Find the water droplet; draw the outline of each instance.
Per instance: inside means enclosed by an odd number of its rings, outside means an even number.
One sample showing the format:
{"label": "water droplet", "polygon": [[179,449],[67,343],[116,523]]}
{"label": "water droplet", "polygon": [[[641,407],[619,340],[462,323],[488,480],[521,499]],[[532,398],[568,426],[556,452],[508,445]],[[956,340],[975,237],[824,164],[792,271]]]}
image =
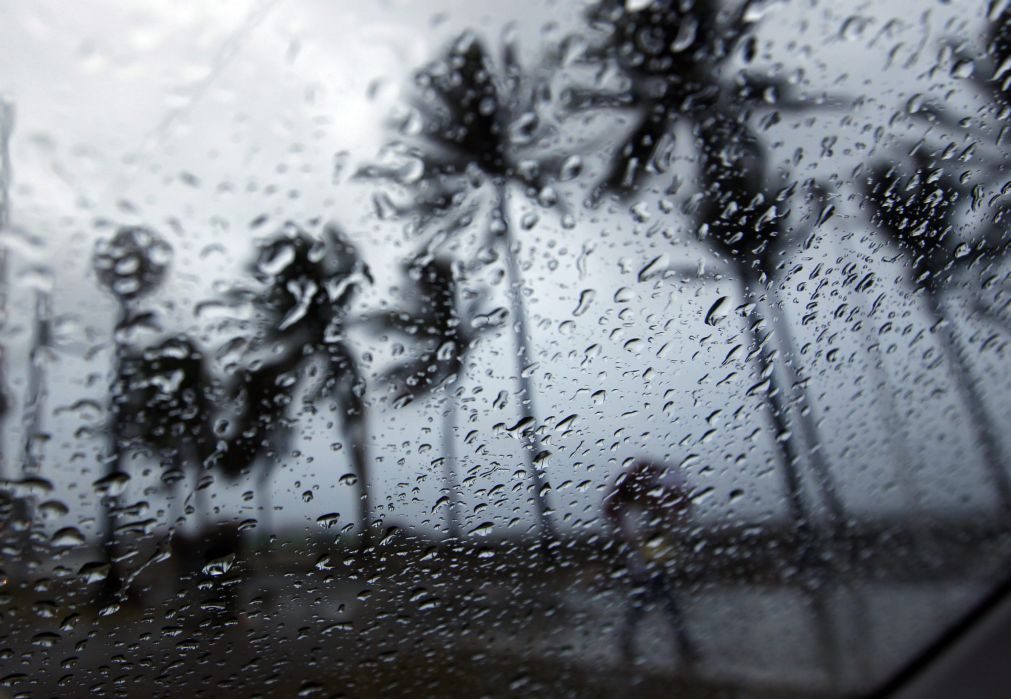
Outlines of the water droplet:
{"label": "water droplet", "polygon": [[110,565],[105,562],[94,561],[83,564],[78,571],[78,575],[83,579],[86,584],[96,583],[106,579],[110,571]]}
{"label": "water droplet", "polygon": [[53,647],[60,641],[61,637],[60,635],[54,632],[38,632],[32,638],[32,644],[40,647],[47,648]]}
{"label": "water droplet", "polygon": [[669,261],[665,255],[660,255],[653,258],[639,270],[637,277],[640,282],[645,281],[654,276],[663,272],[669,265]]}
{"label": "water droplet", "polygon": [[60,501],[54,500],[46,500],[39,505],[38,510],[41,515],[46,519],[57,519],[67,515],[69,511],[67,505]]}
{"label": "water droplet", "polygon": [[967,79],[973,76],[975,66],[974,61],[970,59],[964,59],[958,61],[953,65],[951,73],[953,77],[961,79]]}
{"label": "water droplet", "polygon": [[115,472],[94,481],[93,485],[96,491],[114,497],[122,494],[130,480],[130,476],[126,473],[122,472]]}
{"label": "water droplet", "polygon": [[51,545],[58,547],[74,547],[85,543],[85,537],[76,527],[65,527],[56,531],[51,538]]}
{"label": "water droplet", "polygon": [[225,575],[233,566],[236,559],[235,554],[230,554],[210,560],[201,570],[202,573],[211,577],[219,577]]}
{"label": "water droplet", "polygon": [[18,497],[34,497],[46,495],[53,490],[53,485],[49,480],[38,477],[27,477],[19,480],[6,480],[0,481],[0,488],[8,490],[14,495]]}
{"label": "water droplet", "polygon": [[728,297],[724,296],[717,299],[712,305],[707,312],[704,321],[707,325],[716,326],[728,313],[729,304]]}
{"label": "water droplet", "polygon": [[596,296],[596,292],[591,289],[586,289],[581,292],[577,306],[573,312],[573,316],[580,316],[586,313]]}
{"label": "water droplet", "polygon": [[484,522],[470,530],[469,534],[483,537],[491,534],[494,528],[494,523],[489,521],[490,522]]}
{"label": "water droplet", "polygon": [[237,531],[242,532],[247,531],[253,529],[258,525],[258,521],[252,518],[248,518],[243,520],[237,527]]}

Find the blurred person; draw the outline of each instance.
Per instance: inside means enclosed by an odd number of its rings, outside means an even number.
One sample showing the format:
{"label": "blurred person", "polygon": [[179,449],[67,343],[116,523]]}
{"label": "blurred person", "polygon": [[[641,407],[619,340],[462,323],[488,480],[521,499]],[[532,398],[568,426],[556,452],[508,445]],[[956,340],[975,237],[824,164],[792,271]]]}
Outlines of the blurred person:
{"label": "blurred person", "polygon": [[615,526],[625,549],[626,566],[633,589],[626,608],[620,639],[622,657],[626,663],[635,661],[635,635],[639,623],[652,603],[661,603],[673,630],[678,651],[686,664],[693,664],[698,660],[699,652],[688,631],[683,611],[675,586],[676,579],[683,571],[689,548],[686,530],[692,515],[691,489],[681,470],[674,467],[662,466],[646,460],[636,460],[617,480],[604,502],[604,514]]}

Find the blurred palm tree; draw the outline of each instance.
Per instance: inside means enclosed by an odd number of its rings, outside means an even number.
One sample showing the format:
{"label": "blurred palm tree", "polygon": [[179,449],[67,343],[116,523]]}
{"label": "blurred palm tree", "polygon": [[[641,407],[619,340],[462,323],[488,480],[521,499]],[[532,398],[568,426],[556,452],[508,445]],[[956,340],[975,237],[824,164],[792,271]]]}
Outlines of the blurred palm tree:
{"label": "blurred palm tree", "polygon": [[[957,136],[947,148],[961,147],[960,160],[972,159],[976,164],[977,175],[972,186],[960,187],[960,193],[972,199],[972,211],[978,211],[988,205],[993,213],[989,221],[982,223],[976,228],[972,243],[975,276],[987,279],[986,270],[1007,260],[1011,249],[1011,243],[1006,234],[1009,209],[1006,186],[1007,150],[1005,146],[1011,109],[1011,6],[1003,0],[990,0],[987,15],[986,48],[983,56],[968,56],[960,46],[949,47],[952,74],[961,75],[966,66],[971,67],[971,77],[966,81],[975,86],[986,101],[987,108],[971,115],[960,114],[933,103],[926,103],[914,113],[914,117],[942,127],[944,134]],[[1011,332],[1011,317],[1008,313],[1008,302],[997,303],[981,288],[975,290],[970,303],[975,316],[1006,332]],[[991,287],[1006,298],[1011,291],[1007,285],[988,284],[983,285]],[[963,272],[967,265],[959,265]]]}
{"label": "blurred palm tree", "polygon": [[540,205],[565,209],[553,183],[575,176],[580,160],[556,149],[558,129],[550,114],[551,96],[547,75],[525,69],[518,61],[518,46],[508,31],[497,62],[474,32],[467,31],[452,41],[442,56],[417,74],[412,114],[400,125],[400,136],[384,150],[382,163],[365,168],[358,174],[396,182],[410,193],[408,202],[394,206],[398,213],[411,216],[418,231],[438,223],[442,237],[469,230],[483,205],[490,209],[488,229],[481,237],[481,251],[504,257],[510,290],[512,329],[516,344],[516,378],[519,388],[521,423],[528,426],[524,433],[525,454],[540,531],[545,543],[554,538],[551,510],[541,463],[543,451],[537,431],[534,388],[530,368],[532,361],[516,230],[509,213],[511,193],[515,190]]}
{"label": "blurred palm tree", "polygon": [[[990,0],[987,16],[989,21],[987,50],[990,59],[989,66],[978,74],[975,79],[990,95],[998,118],[1005,122],[1011,114],[1011,6],[1004,0]],[[998,144],[1004,139],[999,137]],[[1002,130],[1001,137],[1005,134]]]}
{"label": "blurred palm tree", "polygon": [[[944,39],[941,56],[947,59],[938,62],[933,70],[948,68],[953,76],[972,85],[981,92],[988,103],[989,116],[997,120],[999,129],[995,137],[980,140],[972,145],[972,151],[981,151],[984,157],[1004,158],[1004,150],[990,151],[985,141],[990,140],[998,147],[1002,146],[1007,131],[1005,123],[1011,114],[1011,17],[1011,8],[1005,0],[990,0],[986,14],[987,26],[981,37],[985,39],[984,55],[970,55],[965,49],[965,40]],[[949,131],[968,133],[978,136],[984,135],[986,112],[969,115],[952,112],[949,108],[922,96],[912,114],[916,119],[940,126]]]}
{"label": "blurred palm tree", "polygon": [[[37,475],[38,463],[37,454],[46,394],[45,375],[45,364],[50,347],[51,298],[48,289],[38,287],[33,290],[33,321],[31,325],[26,392],[23,408],[22,476]],[[12,177],[12,165],[10,157],[10,140],[13,132],[15,112],[12,104],[0,97],[0,232],[10,225],[10,188]],[[5,468],[3,446],[5,418],[10,408],[6,385],[4,381],[5,347],[0,340],[0,478],[4,475]],[[6,247],[0,243],[0,330],[2,330],[7,311],[7,260]],[[13,519],[30,524],[32,518],[30,498],[15,503]],[[26,546],[31,539],[27,526],[24,531]]]}
{"label": "blurred palm tree", "polygon": [[458,404],[457,397],[458,388],[464,377],[469,353],[481,333],[496,327],[490,323],[475,330],[474,321],[483,298],[481,294],[471,294],[473,300],[469,303],[461,290],[462,264],[447,257],[424,255],[412,258],[405,266],[406,276],[415,284],[411,296],[415,301],[413,308],[385,313],[376,319],[382,332],[395,332],[421,345],[421,353],[397,363],[383,375],[383,381],[399,392],[393,405],[404,406],[438,391],[445,393],[442,433],[442,461],[446,495],[436,503],[447,507],[446,521],[449,538],[455,539],[459,537],[458,492],[456,441]]}
{"label": "blurred palm tree", "polygon": [[[957,333],[945,316],[943,295],[951,289],[953,279],[979,261],[993,256],[986,240],[970,245],[964,238],[965,227],[958,223],[960,201],[971,194],[924,148],[916,147],[908,159],[896,163],[881,161],[872,165],[866,181],[865,195],[872,212],[872,219],[890,246],[908,258],[910,263],[909,283],[919,295],[937,338],[952,371],[952,382],[970,413],[977,443],[981,449],[989,476],[996,491],[1003,512],[1011,508],[1011,481],[1007,469],[1009,461],[1000,441],[999,432],[986,409]],[[998,210],[994,219],[1002,221],[1005,212]]]}
{"label": "blurred palm tree", "polygon": [[[999,195],[991,199],[993,215],[987,225],[978,234],[975,249],[984,254],[976,256],[987,265],[996,265],[1007,260],[1011,251],[1011,241],[1007,234],[1009,207],[1006,197],[1005,176],[1007,161],[1006,137],[1008,128],[1007,122],[1011,116],[1011,5],[1001,0],[991,0],[988,15],[989,20],[988,44],[989,65],[975,76],[976,83],[982,86],[989,98],[991,108],[1000,125],[1000,131],[994,141],[998,148],[996,162],[986,169],[987,183],[995,190],[999,187]],[[1011,317],[1008,313],[1008,301],[1004,301],[1001,307],[978,296],[973,302],[973,310],[981,317],[1007,332],[1011,331]],[[982,187],[978,185],[971,192],[977,209],[982,198]],[[1000,289],[1006,299],[1010,292],[1005,284]],[[977,141],[984,141],[981,134]]]}
{"label": "blurred palm tree", "polygon": [[[367,414],[364,399],[365,381],[344,332],[350,305],[361,283],[372,281],[369,271],[355,248],[335,225],[326,225],[319,239],[291,223],[262,245],[250,270],[260,288],[246,294],[262,322],[253,344],[253,352],[263,355],[239,371],[233,395],[238,414],[219,463],[227,475],[240,474],[261,458],[265,458],[258,480],[262,497],[266,497],[271,464],[277,461],[294,419],[288,413],[310,361],[321,360],[323,367],[315,397],[330,397],[341,414],[339,422],[359,488],[361,546],[370,544],[370,470],[367,449]],[[269,517],[269,504],[264,510]]]}
{"label": "blurred palm tree", "polygon": [[[703,242],[733,273],[742,299],[754,305],[750,313],[752,334],[772,320],[770,331],[786,355],[783,364],[786,376],[796,384],[797,420],[809,448],[809,458],[833,527],[844,527],[846,515],[820,447],[817,424],[803,384],[790,364],[800,361],[788,324],[777,306],[773,281],[799,241],[787,222],[789,199],[794,193],[794,186],[787,186],[773,192],[765,188],[770,179],[763,150],[737,116],[715,109],[709,119],[700,121],[695,133],[700,143],[699,167],[704,197],[695,213]],[[787,397],[777,384],[775,359],[769,349],[759,349],[759,373],[768,383],[763,393],[767,399],[785,461],[792,464],[796,457],[789,423]],[[803,498],[799,478],[787,475],[787,486],[795,517],[802,517]],[[769,338],[757,338],[756,347],[763,348]]]}
{"label": "blurred palm tree", "polygon": [[[729,67],[736,54],[747,65],[757,53],[751,31],[758,16],[751,2],[729,4],[720,0],[657,0],[637,9],[619,0],[602,0],[590,7],[590,23],[607,34],[602,41],[587,48],[580,60],[598,66],[614,66],[625,82],[619,90],[572,88],[567,95],[572,112],[617,108],[632,115],[635,123],[617,149],[593,199],[607,193],[626,199],[640,193],[647,178],[666,171],[667,147],[681,127],[692,132],[700,194],[686,208],[697,224],[699,241],[730,272],[747,311],[746,325],[759,382],[748,392],[762,395],[773,428],[789,513],[797,530],[805,569],[802,576],[818,622],[820,641],[829,673],[837,675],[841,658],[837,632],[823,587],[836,576],[825,571],[826,539],[808,504],[800,471],[798,433],[807,447],[807,460],[826,512],[831,536],[856,559],[844,536],[850,524],[824,454],[818,420],[799,367],[800,356],[777,298],[777,278],[801,239],[789,222],[790,202],[797,188],[771,172],[765,147],[751,125],[754,111],[765,108],[774,118],[784,111],[806,111],[829,103],[795,98],[786,80],[742,70],[729,77]],[[789,393],[780,385],[785,377]]]}
{"label": "blurred palm tree", "polygon": [[[866,254],[862,255],[851,247],[845,235],[834,238],[823,238],[828,248],[836,250],[840,260],[847,260],[839,270],[844,278],[840,286],[852,289],[847,320],[853,323],[853,330],[857,332],[866,357],[867,379],[885,436],[885,442],[892,455],[891,461],[895,480],[908,508],[908,523],[912,529],[913,549],[921,565],[929,566],[935,563],[934,524],[928,517],[919,475],[919,465],[912,451],[903,413],[897,402],[901,389],[890,379],[885,354],[873,323],[883,298],[880,294],[873,302],[869,300],[869,293],[873,292],[878,282],[875,274],[868,272],[868,266],[873,264]],[[825,183],[815,182],[807,189],[812,195],[810,213],[816,220],[812,233],[834,217],[839,195],[830,191]]]}
{"label": "blurred palm tree", "polygon": [[117,397],[119,413],[123,416],[119,431],[125,449],[147,449],[158,457],[163,469],[161,481],[175,493],[179,483],[186,479],[186,471],[191,470],[195,493],[201,486],[201,476],[215,452],[212,405],[216,397],[214,382],[203,353],[191,338],[185,335],[176,335],[142,350],[128,350],[124,355],[119,369]]}
{"label": "blurred palm tree", "polygon": [[23,425],[22,470],[24,474],[36,473],[39,467],[38,452],[38,441],[42,436],[42,426],[47,390],[45,374],[45,365],[51,351],[52,339],[51,325],[52,307],[49,289],[37,288],[34,291],[34,304],[31,336],[28,360],[29,364],[25,401],[23,407]]}
{"label": "blurred palm tree", "polygon": [[580,111],[588,109],[619,108],[632,115],[633,126],[619,146],[601,183],[602,191],[632,195],[649,175],[666,170],[660,152],[662,144],[673,139],[677,122],[701,116],[717,96],[728,87],[721,75],[721,69],[751,27],[744,6],[733,13],[722,10],[723,2],[711,0],[659,0],[639,9],[630,9],[627,3],[619,0],[602,0],[592,5],[587,16],[592,26],[605,32],[605,39],[585,49],[580,60],[591,64],[614,63],[627,82],[620,91],[570,88],[566,96],[570,110]]}
{"label": "blurred palm tree", "polygon": [[122,378],[128,355],[127,335],[135,328],[151,322],[151,314],[138,312],[135,306],[136,301],[159,286],[165,278],[173,250],[166,241],[149,229],[141,226],[126,226],[118,229],[111,239],[98,240],[93,254],[92,265],[99,282],[117,300],[118,312],[113,334],[114,374],[107,423],[108,452],[105,458],[106,474],[95,483],[97,489],[104,494],[102,501],[104,513],[104,549],[109,569],[102,592],[108,598],[120,591],[121,581],[117,568],[115,532],[118,496],[129,477],[123,468],[127,445],[124,430],[131,417],[124,405],[124,385]]}
{"label": "blurred palm tree", "polygon": [[[807,457],[834,529],[846,526],[844,507],[823,453],[818,422],[799,368],[800,357],[775,297],[775,280],[798,237],[790,234],[787,216],[795,186],[772,188],[764,147],[748,122],[756,108],[784,111],[805,110],[822,105],[792,96],[786,80],[742,71],[730,80],[725,71],[736,51],[747,64],[756,52],[750,34],[756,19],[750,3],[738,3],[731,10],[720,0],[658,0],[636,11],[617,0],[603,0],[591,6],[590,23],[607,33],[604,40],[586,49],[581,60],[592,64],[614,64],[628,84],[620,91],[572,88],[567,97],[572,111],[618,108],[631,113],[636,123],[617,149],[599,189],[626,198],[639,192],[647,177],[665,170],[662,144],[674,138],[679,122],[692,129],[702,198],[690,212],[698,222],[700,241],[732,271],[742,298],[752,304],[749,327],[768,411],[774,426],[791,513],[797,522],[809,527],[810,518],[797,465],[799,448],[791,422],[795,422],[807,447]],[[779,386],[777,373],[782,372],[792,387],[792,402]],[[771,336],[759,337],[759,331],[772,321]],[[781,346],[778,355],[768,345],[770,338]]]}

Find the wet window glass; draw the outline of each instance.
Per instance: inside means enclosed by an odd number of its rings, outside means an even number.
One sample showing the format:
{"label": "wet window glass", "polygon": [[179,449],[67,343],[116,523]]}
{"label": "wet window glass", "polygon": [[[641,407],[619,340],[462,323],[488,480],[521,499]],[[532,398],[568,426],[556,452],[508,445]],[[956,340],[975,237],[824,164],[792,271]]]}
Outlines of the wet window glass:
{"label": "wet window glass", "polygon": [[0,12],[0,696],[624,696],[846,697],[867,695],[891,681],[1003,581],[1011,559],[1007,536],[1011,503],[1011,303],[1007,131],[1011,108],[1011,9],[1003,2],[867,2],[695,0],[338,1],[233,0],[218,3],[8,0]]}

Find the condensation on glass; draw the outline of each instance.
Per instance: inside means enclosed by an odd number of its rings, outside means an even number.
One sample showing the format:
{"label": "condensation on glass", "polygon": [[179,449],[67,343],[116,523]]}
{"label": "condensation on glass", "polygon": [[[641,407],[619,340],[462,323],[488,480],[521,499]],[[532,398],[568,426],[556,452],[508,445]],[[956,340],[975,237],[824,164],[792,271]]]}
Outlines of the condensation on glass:
{"label": "condensation on glass", "polygon": [[8,0],[0,14],[0,696],[625,696],[837,697],[866,695],[903,669],[1006,575],[1011,505],[1007,125],[1011,109],[1011,11],[1004,3],[679,0],[297,2],[242,0],[219,3]]}

